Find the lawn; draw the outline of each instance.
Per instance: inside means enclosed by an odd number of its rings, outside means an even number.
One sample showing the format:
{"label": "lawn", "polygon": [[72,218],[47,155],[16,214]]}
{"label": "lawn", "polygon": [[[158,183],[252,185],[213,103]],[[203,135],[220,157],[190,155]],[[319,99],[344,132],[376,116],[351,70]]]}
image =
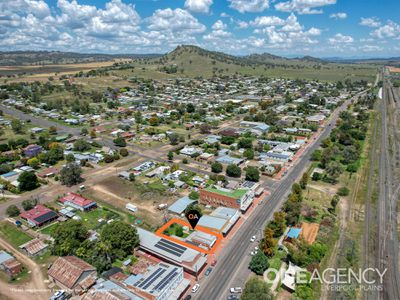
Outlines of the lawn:
{"label": "lawn", "polygon": [[2,236],[16,248],[21,245],[33,239],[33,238],[19,229],[14,225],[13,225],[8,222],[1,222],[0,225],[0,235]]}
{"label": "lawn", "polygon": [[51,235],[51,234],[53,230],[56,226],[59,223],[54,223],[52,224],[47,226],[41,229],[40,232],[44,234]]}
{"label": "lawn", "polygon": [[172,235],[175,236],[183,238],[186,238],[189,234],[184,232],[183,230],[183,226],[180,225],[176,223],[173,223],[172,225],[163,232],[163,234],[170,236]]}
{"label": "lawn", "polygon": [[132,255],[130,255],[128,256],[122,260],[118,260],[118,259],[113,263],[113,267],[114,266],[121,268],[123,267],[123,262],[129,259],[131,259],[131,265],[135,264],[138,260],[136,256]]}
{"label": "lawn", "polygon": [[[77,215],[81,217],[84,223],[88,229],[97,229],[104,225],[106,221],[113,219],[115,220],[120,219],[121,219],[121,215],[116,212],[105,207],[99,207],[99,208],[92,210],[88,212],[77,212]],[[104,222],[99,222],[98,220],[103,218]]]}

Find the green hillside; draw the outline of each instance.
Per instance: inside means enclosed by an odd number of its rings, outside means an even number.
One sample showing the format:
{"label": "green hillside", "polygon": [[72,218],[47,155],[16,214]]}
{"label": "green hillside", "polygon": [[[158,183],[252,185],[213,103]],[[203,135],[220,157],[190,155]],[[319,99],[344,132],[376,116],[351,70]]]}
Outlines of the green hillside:
{"label": "green hillside", "polygon": [[275,77],[295,78],[316,79],[324,81],[333,81],[349,79],[354,80],[367,80],[371,82],[375,79],[376,71],[376,66],[365,64],[364,65],[331,63],[310,57],[306,57],[299,59],[289,59],[272,55],[267,53],[263,54],[251,55],[242,57],[234,56],[219,52],[210,51],[194,46],[178,46],[175,50],[158,58],[146,59],[138,59],[133,62],[130,67],[126,66],[119,69],[117,74],[129,76],[137,76],[156,79],[180,77],[198,77],[209,78],[215,76],[223,76],[236,74]]}

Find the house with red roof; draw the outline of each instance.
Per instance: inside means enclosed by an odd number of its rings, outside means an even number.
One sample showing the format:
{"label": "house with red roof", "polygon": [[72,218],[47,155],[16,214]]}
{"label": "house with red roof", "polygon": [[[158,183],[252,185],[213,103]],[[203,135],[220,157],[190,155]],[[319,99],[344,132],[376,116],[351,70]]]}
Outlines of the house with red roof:
{"label": "house with red roof", "polygon": [[50,209],[40,204],[39,204],[30,210],[21,213],[20,217],[28,222],[28,224],[32,227],[39,227],[43,225],[51,222],[59,217],[57,213]]}
{"label": "house with red roof", "polygon": [[65,206],[69,206],[82,211],[87,211],[97,206],[97,203],[94,201],[86,198],[80,195],[70,192],[68,192],[67,195],[59,199],[59,202],[63,203]]}

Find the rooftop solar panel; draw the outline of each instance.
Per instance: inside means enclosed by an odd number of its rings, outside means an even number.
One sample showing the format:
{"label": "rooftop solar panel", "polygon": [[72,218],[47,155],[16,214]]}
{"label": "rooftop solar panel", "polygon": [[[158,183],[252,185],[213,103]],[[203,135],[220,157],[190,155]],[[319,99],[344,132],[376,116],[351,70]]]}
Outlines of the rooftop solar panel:
{"label": "rooftop solar panel", "polygon": [[55,218],[59,216],[53,211],[49,211],[51,212],[48,212],[34,219],[34,220],[40,224]]}
{"label": "rooftop solar panel", "polygon": [[153,273],[144,283],[147,283],[143,286],[138,286],[145,290],[156,280],[167,270],[165,269],[160,268],[160,269]]}
{"label": "rooftop solar panel", "polygon": [[157,244],[154,246],[169,253],[176,256],[180,257],[182,254],[182,253],[175,251],[177,250],[172,250],[172,249],[162,245]]}
{"label": "rooftop solar panel", "polygon": [[154,290],[161,290],[176,276],[177,272],[176,273],[177,268],[174,268],[168,275],[155,286]]}
{"label": "rooftop solar panel", "polygon": [[170,245],[170,246],[175,247],[182,250],[183,251],[187,250],[186,249],[186,247],[180,245],[172,242],[168,240],[164,239],[161,239],[159,242]]}
{"label": "rooftop solar panel", "polygon": [[156,247],[163,250],[168,252],[179,257],[185,252],[187,248],[184,247],[164,239],[162,239],[154,246]]}

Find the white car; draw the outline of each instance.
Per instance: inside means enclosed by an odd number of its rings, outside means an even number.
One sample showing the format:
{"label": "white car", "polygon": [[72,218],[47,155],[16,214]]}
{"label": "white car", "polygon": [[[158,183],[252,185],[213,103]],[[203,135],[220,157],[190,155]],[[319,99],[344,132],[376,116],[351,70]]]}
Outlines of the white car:
{"label": "white car", "polygon": [[195,284],[192,288],[192,293],[196,293],[200,286],[199,284]]}
{"label": "white car", "polygon": [[240,287],[233,287],[235,288],[230,288],[230,292],[233,293],[242,293],[242,288]]}
{"label": "white car", "polygon": [[256,236],[252,236],[250,240],[250,242],[254,242],[256,240]]}
{"label": "white car", "polygon": [[256,252],[259,250],[259,247],[257,246],[254,248]]}

